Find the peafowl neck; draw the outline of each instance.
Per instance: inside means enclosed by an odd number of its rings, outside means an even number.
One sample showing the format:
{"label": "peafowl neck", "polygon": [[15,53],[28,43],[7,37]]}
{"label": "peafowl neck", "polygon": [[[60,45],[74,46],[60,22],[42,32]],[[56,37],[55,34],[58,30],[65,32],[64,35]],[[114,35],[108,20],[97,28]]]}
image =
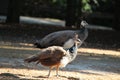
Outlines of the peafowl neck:
{"label": "peafowl neck", "polygon": [[79,31],[78,32],[80,40],[83,41],[88,37],[88,29],[85,27],[81,27]]}
{"label": "peafowl neck", "polygon": [[69,49],[68,49],[70,56],[70,62],[74,60],[75,59],[77,55],[77,51],[78,49],[77,44],[75,44]]}
{"label": "peafowl neck", "polygon": [[81,26],[80,31],[79,29],[79,33],[84,33],[88,31],[86,27],[85,26]]}

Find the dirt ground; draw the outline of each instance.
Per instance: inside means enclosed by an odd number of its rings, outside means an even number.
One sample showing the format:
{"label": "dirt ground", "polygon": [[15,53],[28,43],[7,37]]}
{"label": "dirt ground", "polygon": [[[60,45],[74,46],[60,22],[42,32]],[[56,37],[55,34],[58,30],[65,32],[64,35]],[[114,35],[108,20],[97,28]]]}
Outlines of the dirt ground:
{"label": "dirt ground", "polygon": [[30,25],[20,24],[22,25],[14,24],[0,24],[0,80],[34,80],[32,79],[37,80],[120,80],[120,36],[120,32],[103,30],[93,30],[89,29],[89,35],[87,39],[83,45],[79,48],[78,53],[78,54],[75,60],[69,64],[64,68],[60,69],[59,74],[60,75],[59,77],[55,77],[55,70],[52,71],[51,74],[50,78],[47,78],[48,70],[48,68],[41,65],[36,65],[33,63],[30,64],[24,63],[23,59],[24,59],[29,56],[39,53],[41,50],[34,47],[33,44],[35,41],[40,39],[47,34],[51,32],[60,30],[67,29],[65,28],[55,27],[43,25],[42,26],[38,25]]}

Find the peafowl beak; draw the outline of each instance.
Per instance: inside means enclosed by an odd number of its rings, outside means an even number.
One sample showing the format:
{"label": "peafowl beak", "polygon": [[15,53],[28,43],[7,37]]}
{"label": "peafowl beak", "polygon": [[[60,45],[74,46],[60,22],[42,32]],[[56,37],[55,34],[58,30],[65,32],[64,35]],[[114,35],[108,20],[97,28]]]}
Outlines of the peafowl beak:
{"label": "peafowl beak", "polygon": [[79,39],[78,38],[76,42],[78,45],[82,43],[83,42]]}

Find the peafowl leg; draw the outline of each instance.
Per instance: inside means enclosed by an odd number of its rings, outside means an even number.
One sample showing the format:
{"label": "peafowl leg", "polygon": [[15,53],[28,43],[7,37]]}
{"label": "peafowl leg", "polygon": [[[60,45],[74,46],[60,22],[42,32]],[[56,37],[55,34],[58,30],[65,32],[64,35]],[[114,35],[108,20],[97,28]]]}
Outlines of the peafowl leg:
{"label": "peafowl leg", "polygon": [[57,66],[56,69],[56,77],[59,77],[58,70],[59,72],[59,66]]}
{"label": "peafowl leg", "polygon": [[49,68],[48,79],[50,76],[50,75],[52,67]]}

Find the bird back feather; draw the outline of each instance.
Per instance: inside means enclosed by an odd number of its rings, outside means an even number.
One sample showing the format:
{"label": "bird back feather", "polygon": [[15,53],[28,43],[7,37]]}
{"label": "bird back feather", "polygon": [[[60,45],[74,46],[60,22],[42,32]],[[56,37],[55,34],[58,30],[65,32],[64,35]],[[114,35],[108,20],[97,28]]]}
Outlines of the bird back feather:
{"label": "bird back feather", "polygon": [[39,57],[35,55],[36,56],[27,57],[29,58],[24,59],[24,61],[30,63],[31,62],[35,62],[39,60]]}

